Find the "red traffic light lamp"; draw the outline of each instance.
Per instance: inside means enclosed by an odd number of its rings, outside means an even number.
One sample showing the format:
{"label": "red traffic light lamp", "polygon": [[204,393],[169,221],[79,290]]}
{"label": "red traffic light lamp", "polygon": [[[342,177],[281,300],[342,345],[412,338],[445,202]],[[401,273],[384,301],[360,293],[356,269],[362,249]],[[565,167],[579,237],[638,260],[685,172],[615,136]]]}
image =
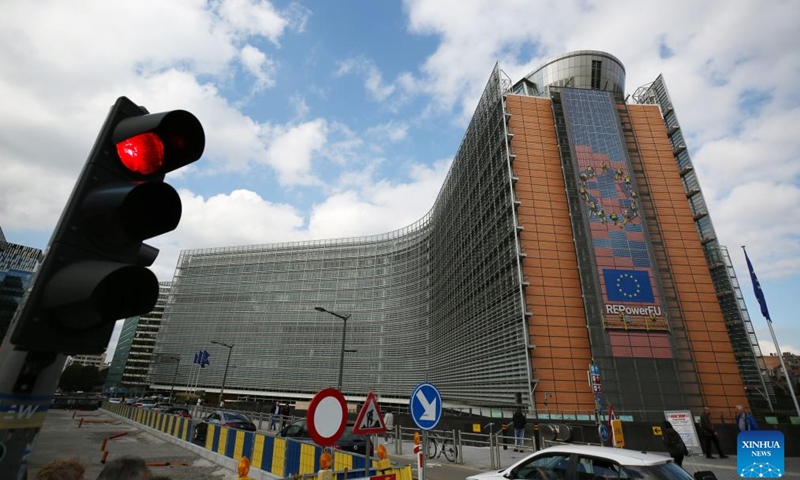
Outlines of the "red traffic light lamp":
{"label": "red traffic light lamp", "polygon": [[121,96],[110,111],[58,223],[29,292],[10,329],[12,343],[22,350],[67,353],[100,353],[106,348],[116,320],[150,312],[158,299],[158,278],[147,268],[157,259],[158,251],[142,241],[175,229],[181,217],[181,201],[175,189],[163,181],[166,174],[198,160],[204,151],[205,139],[203,127],[193,114],[180,110],[153,114]]}

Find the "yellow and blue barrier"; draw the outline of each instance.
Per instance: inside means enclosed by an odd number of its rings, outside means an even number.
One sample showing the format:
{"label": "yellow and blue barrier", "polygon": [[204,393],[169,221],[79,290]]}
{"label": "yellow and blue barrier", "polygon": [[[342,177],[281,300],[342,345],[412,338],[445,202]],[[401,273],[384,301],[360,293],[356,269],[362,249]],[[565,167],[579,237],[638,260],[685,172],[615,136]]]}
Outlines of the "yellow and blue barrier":
{"label": "yellow and blue barrier", "polygon": [[[324,448],[310,443],[224,427],[210,424],[207,430],[204,448],[234,460],[249,457],[252,467],[285,478],[296,475],[313,476],[320,470],[319,460]],[[120,404],[104,403],[103,408],[110,412],[185,441],[191,441],[195,421],[191,419]],[[377,474],[377,460],[369,460],[369,470],[365,472],[367,463],[364,456],[353,453],[333,450],[333,468],[335,480],[343,480],[348,476],[352,478],[355,472],[362,471],[365,478]],[[407,466],[401,469],[392,469],[386,473],[396,473],[396,480],[411,480],[411,467]]]}

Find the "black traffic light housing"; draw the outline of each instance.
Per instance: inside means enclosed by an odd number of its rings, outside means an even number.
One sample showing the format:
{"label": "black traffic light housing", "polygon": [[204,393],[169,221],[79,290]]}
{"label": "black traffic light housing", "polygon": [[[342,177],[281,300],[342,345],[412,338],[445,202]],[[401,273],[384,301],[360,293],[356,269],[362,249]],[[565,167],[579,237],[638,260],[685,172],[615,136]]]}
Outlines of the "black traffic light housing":
{"label": "black traffic light housing", "polygon": [[152,114],[121,96],[109,113],[58,223],[32,285],[11,327],[11,342],[23,350],[56,352],[70,354],[104,352],[116,320],[152,311],[158,298],[159,289],[157,277],[147,268],[157,259],[158,250],[141,241],[176,229],[181,216],[181,203],[177,192],[163,181],[165,174],[198,160],[204,150],[205,138],[202,126],[193,114],[181,110]]}

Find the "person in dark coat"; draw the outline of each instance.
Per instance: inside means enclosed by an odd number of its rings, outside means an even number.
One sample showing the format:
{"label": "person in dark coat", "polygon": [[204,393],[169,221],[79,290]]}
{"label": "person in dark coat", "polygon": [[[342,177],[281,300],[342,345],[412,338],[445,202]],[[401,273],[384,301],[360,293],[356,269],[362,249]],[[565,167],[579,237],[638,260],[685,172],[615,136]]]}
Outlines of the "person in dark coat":
{"label": "person in dark coat", "polygon": [[512,421],[514,429],[515,445],[514,451],[522,452],[523,450],[526,422],[526,416],[519,407],[512,417]]}
{"label": "person in dark coat", "polygon": [[665,420],[662,424],[662,440],[670,455],[678,466],[682,466],[683,459],[688,454],[688,450],[684,442],[679,433],[675,430],[670,422]]}
{"label": "person in dark coat", "polygon": [[716,458],[712,456],[711,448],[712,442],[715,446],[720,458],[727,458],[727,456],[722,452],[718,437],[713,425],[711,417],[711,412],[709,407],[705,407],[702,416],[701,414],[700,428],[704,451],[707,459]]}

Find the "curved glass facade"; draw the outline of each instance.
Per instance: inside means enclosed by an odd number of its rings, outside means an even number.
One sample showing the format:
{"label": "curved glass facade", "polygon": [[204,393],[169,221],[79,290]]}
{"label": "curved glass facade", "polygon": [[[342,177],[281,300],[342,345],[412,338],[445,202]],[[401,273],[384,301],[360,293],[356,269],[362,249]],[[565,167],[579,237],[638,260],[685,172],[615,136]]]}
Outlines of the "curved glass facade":
{"label": "curved glass facade", "polygon": [[[181,356],[182,364],[152,365],[149,378],[156,388],[169,389],[174,376],[177,390],[220,391],[231,351],[224,388],[229,397],[304,400],[323,388],[338,385],[342,351],[342,391],[355,402],[373,391],[385,403],[406,404],[416,384],[427,380],[438,387],[447,406],[512,407],[521,402],[540,418],[586,420],[608,403],[639,418],[663,419],[663,410],[710,407],[722,411],[747,401],[703,247],[709,242],[696,229],[692,191],[685,192],[675,168],[681,172],[683,149],[670,143],[674,132],[661,109],[653,105],[627,105],[623,100],[625,69],[615,57],[602,52],[580,50],[554,59],[512,86],[495,66],[432,210],[423,219],[408,227],[379,236],[185,251],[181,253],[154,353]],[[202,369],[190,361],[200,349],[210,352],[210,365]],[[586,382],[589,369],[597,372],[591,386]],[[230,350],[211,341],[234,345]]]}
{"label": "curved glass facade", "polygon": [[532,83],[536,91],[526,94],[550,96],[550,87],[569,87],[581,89],[603,90],[613,92],[616,99],[623,99],[625,84],[625,69],[623,65],[616,57],[604,52],[587,50],[568,53],[549,61],[526,76],[526,80]]}
{"label": "curved glass facade", "polygon": [[[521,289],[517,234],[502,96],[508,85],[495,68],[434,207],[424,219],[399,231],[371,237],[185,251],[180,256],[156,352],[183,356],[176,383],[180,387],[196,383],[201,391],[219,391],[228,350],[209,343],[213,340],[234,345],[224,391],[228,394],[306,398],[320,389],[337,385],[343,322],[335,316],[313,310],[318,306],[343,315],[352,315],[347,322],[343,391],[350,396],[365,396],[371,389],[385,401],[406,402],[416,383],[432,381],[449,403],[477,405],[513,404],[517,393],[528,395],[530,383],[526,328]],[[174,367],[153,365],[150,377],[164,387]],[[189,362],[198,349],[211,352],[211,365],[201,370]]]}

